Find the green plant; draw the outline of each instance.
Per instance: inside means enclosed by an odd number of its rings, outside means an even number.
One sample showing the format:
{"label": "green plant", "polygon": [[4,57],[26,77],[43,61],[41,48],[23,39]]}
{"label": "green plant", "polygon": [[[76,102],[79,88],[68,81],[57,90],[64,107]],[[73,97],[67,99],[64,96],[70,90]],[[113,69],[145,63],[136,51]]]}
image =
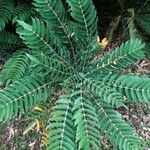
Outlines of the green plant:
{"label": "green plant", "polygon": [[[97,56],[101,49],[97,40],[98,33],[97,30],[97,16],[95,8],[91,0],[66,0],[65,7],[61,0],[34,0],[33,4],[40,15],[39,17],[32,18],[32,24],[24,22],[24,17],[17,17],[19,20],[14,19],[18,27],[17,32],[28,48],[19,50],[9,59],[1,73],[1,83],[7,87],[0,90],[0,121],[7,121],[14,118],[22,113],[26,113],[41,101],[48,102],[51,112],[49,115],[48,127],[49,135],[49,143],[47,149],[51,150],[56,149],[67,149],[71,150],[80,149],[88,150],[93,149],[101,149],[100,138],[104,132],[106,133],[114,147],[121,150],[139,150],[144,149],[144,142],[140,139],[131,125],[124,121],[119,112],[115,109],[121,107],[127,109],[125,96],[129,102],[143,103],[150,104],[150,95],[149,91],[150,83],[150,78],[134,74],[125,74],[124,70],[127,66],[145,58],[145,54],[143,50],[146,46],[138,39],[131,39],[110,53],[106,53],[103,58],[93,59]],[[53,96],[58,97],[54,102]]]}
{"label": "green plant", "polygon": [[[108,32],[107,37],[110,43],[112,41],[115,34],[115,30],[116,30],[119,28],[121,23],[123,28],[124,33],[127,37],[132,39],[135,38],[135,39],[138,38],[142,40],[145,44],[146,45],[145,50],[148,56],[149,54],[149,41],[145,37],[146,33],[148,35],[150,35],[150,30],[149,26],[150,22],[150,1],[148,0],[134,1],[136,0],[127,1],[129,0],[118,0],[118,4],[120,5],[120,15],[118,12],[117,14],[114,18],[114,15],[113,18],[108,27]],[[115,8],[116,12],[118,10],[117,5]]]}

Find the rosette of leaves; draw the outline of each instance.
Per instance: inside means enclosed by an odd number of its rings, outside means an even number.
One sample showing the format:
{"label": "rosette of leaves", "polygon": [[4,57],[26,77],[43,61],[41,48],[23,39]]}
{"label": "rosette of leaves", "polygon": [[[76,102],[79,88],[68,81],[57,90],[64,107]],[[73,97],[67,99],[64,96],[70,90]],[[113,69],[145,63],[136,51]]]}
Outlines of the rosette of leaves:
{"label": "rosette of leaves", "polygon": [[[6,87],[0,90],[0,121],[7,121],[14,118],[22,113],[26,113],[42,100],[48,103],[50,111],[48,125],[47,129],[49,138],[47,150],[74,150],[78,149],[87,150],[97,150],[101,149],[101,143],[100,138],[105,132],[116,149],[125,150],[139,150],[143,149],[143,142],[136,133],[133,127],[126,122],[115,108],[122,107],[127,107],[125,104],[125,98],[132,103],[150,104],[150,78],[134,74],[125,74],[124,70],[127,66],[135,63],[145,57],[143,50],[145,46],[139,39],[131,39],[120,46],[110,53],[106,53],[102,59],[94,59],[100,51],[99,43],[97,41],[98,32],[97,31],[97,16],[95,8],[91,0],[66,0],[67,4],[65,8],[61,0],[34,0],[33,5],[40,15],[39,18],[32,18],[32,25],[20,20],[17,21],[19,25],[17,31],[24,43],[29,49],[29,51],[23,50],[23,52],[14,54],[9,60],[9,68],[4,65],[4,70],[2,70],[1,77],[4,85],[9,82]],[[5,76],[8,68],[10,74],[13,73],[10,79],[6,79]],[[17,68],[18,71],[15,75],[13,70]],[[11,59],[15,59],[14,63],[10,63]],[[55,100],[52,98],[55,96]]]}

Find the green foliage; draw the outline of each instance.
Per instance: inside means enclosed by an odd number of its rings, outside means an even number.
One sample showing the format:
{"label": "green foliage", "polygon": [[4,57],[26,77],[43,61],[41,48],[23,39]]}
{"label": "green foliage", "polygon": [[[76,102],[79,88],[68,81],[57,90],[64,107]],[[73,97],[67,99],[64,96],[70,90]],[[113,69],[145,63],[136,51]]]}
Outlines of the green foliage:
{"label": "green foliage", "polygon": [[[3,84],[4,88],[0,90],[0,121],[5,122],[14,118],[23,113],[26,113],[36,106],[40,102],[44,102],[49,109],[50,114],[46,115],[49,117],[47,129],[49,133],[49,137],[47,149],[50,150],[60,149],[71,150],[81,149],[86,150],[97,150],[101,149],[100,138],[105,132],[116,149],[123,150],[142,150],[144,143],[138,136],[133,128],[122,118],[120,113],[115,108],[124,108],[128,109],[125,102],[125,97],[130,103],[150,104],[150,95],[149,91],[150,85],[150,79],[146,76],[124,73],[124,69],[130,65],[146,57],[144,51],[145,45],[141,40],[137,30],[131,31],[135,28],[134,20],[135,18],[134,11],[128,11],[131,16],[127,18],[127,21],[130,33],[130,38],[127,42],[123,43],[113,51],[105,54],[103,58],[99,59],[94,59],[102,48],[97,40],[97,14],[94,6],[92,0],[66,0],[65,2],[60,0],[33,0],[33,7],[29,10],[30,4],[19,4],[13,13],[12,22],[17,29],[16,30],[22,40],[11,34],[7,34],[3,31],[0,36],[3,43],[17,44],[19,40],[21,44],[18,51],[14,53],[12,57],[6,62],[0,76],[0,80]],[[40,14],[32,18],[28,16],[35,6],[36,12]],[[125,7],[125,1],[119,1],[123,14]],[[149,31],[149,28],[145,27],[144,28]],[[5,24],[8,20],[4,21]],[[119,19],[117,24],[119,24]]]}
{"label": "green foliage", "polygon": [[38,0],[33,0],[35,1],[34,4],[36,7],[36,8],[40,13],[44,20],[48,23],[49,27],[49,30],[55,34],[55,39],[56,37],[59,41],[61,43],[66,46],[66,45],[71,44],[72,47],[72,42],[70,38],[71,34],[71,32],[69,32],[67,25],[67,20],[65,10],[61,1],[59,0],[54,1],[52,0],[42,0],[44,1]]}
{"label": "green foliage", "polygon": [[25,77],[15,82],[9,86],[5,88],[0,91],[0,99],[1,97],[0,104],[0,121],[5,121],[15,117],[22,113],[28,112],[32,107],[36,105],[38,101],[45,100],[48,96],[50,91],[49,88],[49,84],[44,81],[45,80],[41,78],[43,77]]}
{"label": "green foliage", "polygon": [[5,26],[9,21],[11,18],[12,12],[14,8],[14,6],[12,0],[1,0],[0,3],[0,13],[1,11],[0,16],[0,21],[1,19],[0,24],[0,31],[2,31],[5,27]]}
{"label": "green foliage", "polygon": [[73,119],[76,121],[74,122],[76,129],[76,140],[79,144],[79,149],[90,149],[92,148],[97,150],[100,149],[99,136],[100,138],[100,129],[98,117],[96,113],[96,111],[93,104],[92,103],[92,98],[84,91],[82,83],[80,86],[79,84],[79,91],[76,90],[75,93],[76,98],[74,104],[73,108],[74,114]]}
{"label": "green foliage", "polygon": [[74,33],[79,43],[79,41],[86,43],[86,41],[93,39],[94,37],[97,38],[97,16],[96,11],[93,4],[91,0],[75,0],[77,1],[71,0],[67,0],[71,8],[71,16],[72,16],[74,20],[73,21]]}
{"label": "green foliage", "polygon": [[73,103],[71,99],[71,95],[70,94],[66,94],[62,96],[61,96],[57,102],[56,103],[56,104],[53,108],[54,111],[52,112],[50,120],[51,123],[50,124],[48,127],[50,131],[49,134],[49,145],[48,149],[55,149],[55,147],[57,147],[61,149],[63,147],[67,149],[74,150],[76,146],[75,142],[74,144],[75,138],[74,123],[72,119],[73,117],[72,110]]}
{"label": "green foliage", "polygon": [[118,149],[135,150],[142,149],[142,143],[138,137],[137,138],[132,128],[122,119],[120,114],[113,110],[113,108],[107,103],[103,103],[101,100],[100,102],[96,101],[97,108],[98,112],[98,117],[101,118],[100,123],[100,125],[103,131],[106,131],[107,135],[111,136],[110,137],[110,140],[117,148]]}
{"label": "green foliage", "polygon": [[144,29],[146,33],[150,34],[150,2],[147,1],[146,5],[144,5],[140,12],[136,15],[136,19],[139,25]]}
{"label": "green foliage", "polygon": [[103,59],[102,62],[99,63],[97,69],[96,67],[93,71],[99,70],[102,71],[106,70],[108,72],[115,70],[117,71],[123,69],[128,66],[128,65],[133,64],[138,60],[144,58],[145,56],[142,50],[144,48],[144,44],[138,39],[132,40],[128,41],[124,44],[124,42],[120,47],[116,48],[110,55],[109,53],[105,54]]}
{"label": "green foliage", "polygon": [[3,67],[4,68],[1,72],[0,79],[1,83],[3,83],[8,84],[13,82],[16,81],[24,76],[27,69],[29,65],[29,59],[26,55],[26,51],[28,50],[22,49],[24,50],[20,50],[14,53],[10,60],[7,61]]}
{"label": "green foliage", "polygon": [[51,59],[51,54],[48,58],[47,55],[43,54],[43,52],[40,52],[36,54],[36,57],[32,55],[28,54],[27,55],[32,62],[32,65],[30,66],[33,66],[37,68],[39,67],[41,73],[42,71],[43,75],[47,75],[48,74],[52,78],[56,78],[61,80],[66,78],[67,77],[71,76],[72,72],[71,73],[72,69],[70,66],[66,65],[65,64],[61,62],[56,59]]}
{"label": "green foliage", "polygon": [[43,50],[44,53],[46,50],[47,49],[51,46],[50,43],[50,39],[46,34],[48,29],[49,28],[44,26],[44,22],[43,22],[38,19],[34,19],[33,22],[33,26],[29,25],[22,21],[18,21],[18,22],[22,27],[23,28],[19,28],[17,32],[19,33],[21,37],[25,42],[26,45],[33,50]]}
{"label": "green foliage", "polygon": [[20,48],[20,47],[22,44],[22,40],[16,35],[12,33],[4,31],[1,31],[0,34],[0,49],[2,49],[6,51],[7,50],[11,49],[11,50],[15,49]]}
{"label": "green foliage", "polygon": [[123,107],[127,108],[126,107],[124,104],[124,99],[122,94],[118,92],[118,91],[108,84],[106,86],[104,82],[98,82],[97,80],[91,79],[87,79],[84,83],[88,88],[90,90],[93,92],[102,99],[113,106],[114,107]]}
{"label": "green foliage", "polygon": [[24,21],[29,19],[31,14],[31,6],[29,4],[23,3],[25,4],[21,4],[16,7],[13,13],[13,16],[12,23],[14,23],[18,20],[23,20]]}
{"label": "green foliage", "polygon": [[110,74],[105,77],[103,81],[106,82],[107,82],[107,84],[114,88],[118,91],[126,96],[130,102],[141,103],[145,103],[149,104],[149,83],[150,85],[148,77],[141,77],[137,75],[129,74],[125,75],[115,74]]}
{"label": "green foliage", "polygon": [[[149,45],[145,37],[145,33],[149,35],[150,30],[149,25],[150,27],[150,1],[148,0],[142,0],[138,1],[132,0],[131,1],[127,0],[117,0],[119,5],[120,5],[121,11],[120,9],[120,14],[118,13],[116,17],[112,16],[113,18],[109,26],[108,25],[108,30],[107,37],[110,42],[112,42],[112,40],[117,29],[117,31],[119,31],[122,24],[123,30],[124,28],[123,33],[131,39],[135,39],[138,38],[142,40],[146,45],[144,52],[145,51],[149,56]],[[117,4],[114,8],[110,8],[117,12],[118,10]],[[108,7],[113,7],[110,5],[108,5]],[[111,3],[111,0],[110,1]],[[115,4],[115,1],[114,2]]]}

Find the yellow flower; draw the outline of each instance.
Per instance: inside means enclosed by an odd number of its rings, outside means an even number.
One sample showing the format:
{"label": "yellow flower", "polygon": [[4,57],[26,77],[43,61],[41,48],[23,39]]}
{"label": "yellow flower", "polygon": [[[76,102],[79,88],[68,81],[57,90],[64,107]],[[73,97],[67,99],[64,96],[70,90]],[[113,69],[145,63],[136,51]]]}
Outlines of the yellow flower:
{"label": "yellow flower", "polygon": [[39,120],[37,118],[36,121],[36,131],[39,132],[41,127],[41,124]]}
{"label": "yellow flower", "polygon": [[99,38],[98,36],[97,40],[99,44],[103,49],[106,48],[109,42],[108,42],[107,38],[102,39],[101,43]]}
{"label": "yellow flower", "polygon": [[34,109],[36,111],[43,112],[43,109],[37,106],[35,106]]}

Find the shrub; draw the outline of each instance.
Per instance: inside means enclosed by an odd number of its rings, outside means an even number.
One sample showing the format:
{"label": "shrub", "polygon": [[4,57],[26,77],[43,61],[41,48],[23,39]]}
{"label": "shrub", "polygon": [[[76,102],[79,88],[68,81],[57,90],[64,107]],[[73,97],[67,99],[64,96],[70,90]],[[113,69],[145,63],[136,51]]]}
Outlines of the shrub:
{"label": "shrub", "polygon": [[[139,150],[143,149],[144,142],[137,135],[133,127],[127,123],[116,109],[120,107],[127,109],[126,103],[126,99],[132,103],[150,104],[150,80],[148,77],[124,72],[124,69],[129,65],[133,64],[138,61],[145,58],[145,54],[143,50],[146,46],[138,39],[134,38],[122,44],[112,52],[105,54],[103,58],[93,59],[101,52],[101,48],[97,39],[98,34],[97,29],[97,23],[98,17],[94,6],[91,0],[66,0],[66,3],[62,3],[61,0],[34,0],[33,4],[35,8],[40,15],[36,17],[32,18],[32,23],[26,22],[23,16],[14,17],[13,21],[17,27],[17,32],[20,36],[24,44],[20,50],[14,53],[12,57],[7,61],[1,73],[1,82],[6,87],[0,90],[0,121],[4,122],[14,118],[23,113],[26,113],[33,108],[41,101],[46,103],[51,111],[48,122],[49,142],[47,149],[51,150],[56,149],[70,149],[68,150],[83,149],[87,150],[93,149],[100,150],[100,137],[105,132],[116,149],[133,150]],[[52,99],[58,92],[56,101]],[[19,12],[18,7],[16,12]],[[4,28],[2,23],[1,28]],[[24,7],[21,12],[23,13]],[[7,17],[5,23],[9,17]]]}

